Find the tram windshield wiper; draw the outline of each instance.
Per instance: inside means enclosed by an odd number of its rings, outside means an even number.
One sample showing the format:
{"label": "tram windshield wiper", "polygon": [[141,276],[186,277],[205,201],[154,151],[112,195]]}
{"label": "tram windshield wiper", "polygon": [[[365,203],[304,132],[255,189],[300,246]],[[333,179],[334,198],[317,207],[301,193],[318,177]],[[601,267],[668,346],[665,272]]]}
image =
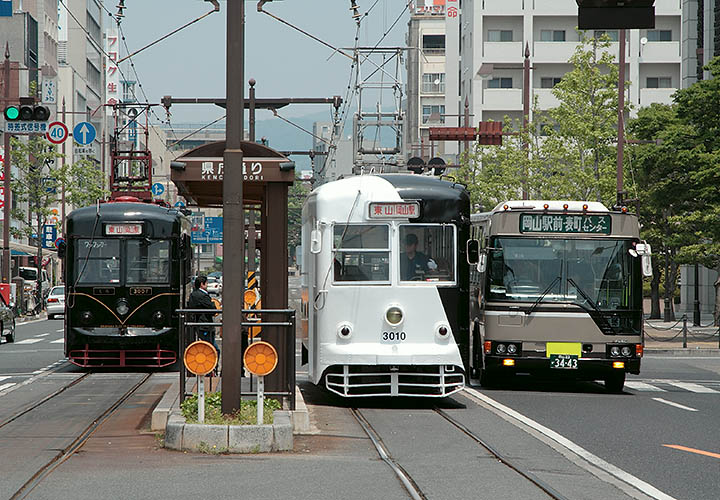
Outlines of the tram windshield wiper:
{"label": "tram windshield wiper", "polygon": [[561,280],[561,276],[557,276],[543,292],[528,310],[525,311],[525,314],[528,315],[535,311],[535,310],[543,300],[545,297],[555,285],[557,283]]}
{"label": "tram windshield wiper", "polygon": [[[613,333],[618,334],[619,330],[608,320],[608,314],[602,311],[600,308],[584,290],[571,278],[567,278],[568,283],[575,287],[577,291],[586,301],[604,322],[605,324]],[[583,305],[577,304],[581,307]]]}

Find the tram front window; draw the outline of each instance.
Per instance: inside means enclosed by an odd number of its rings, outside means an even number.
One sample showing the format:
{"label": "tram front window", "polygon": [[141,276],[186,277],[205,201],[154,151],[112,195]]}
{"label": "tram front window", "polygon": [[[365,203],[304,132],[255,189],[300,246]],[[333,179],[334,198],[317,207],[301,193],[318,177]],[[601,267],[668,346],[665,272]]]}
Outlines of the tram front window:
{"label": "tram front window", "polygon": [[333,230],[333,247],[334,253],[333,272],[334,282],[389,282],[389,227],[385,225],[356,225],[335,224]]}
{"label": "tram front window", "polygon": [[127,255],[127,272],[126,283],[131,284],[169,283],[170,279],[169,273],[170,253],[170,241],[164,241],[141,239],[143,240],[128,240],[126,249]]}
{"label": "tram front window", "polygon": [[399,226],[399,240],[400,252],[399,259],[400,281],[445,282],[453,282],[455,278],[455,227],[451,225],[430,225],[409,224]]}
{"label": "tram front window", "polygon": [[573,302],[587,308],[598,308],[605,311],[641,310],[641,277],[640,259],[633,256],[627,251],[633,247],[630,240],[602,240],[519,238],[496,238],[489,253],[488,270],[488,296],[490,300],[534,302],[541,297],[543,302]]}
{"label": "tram front window", "polygon": [[74,280],[79,284],[115,284],[120,283],[120,240],[114,239],[94,238],[96,239],[78,239],[76,243],[74,268],[75,267]]}

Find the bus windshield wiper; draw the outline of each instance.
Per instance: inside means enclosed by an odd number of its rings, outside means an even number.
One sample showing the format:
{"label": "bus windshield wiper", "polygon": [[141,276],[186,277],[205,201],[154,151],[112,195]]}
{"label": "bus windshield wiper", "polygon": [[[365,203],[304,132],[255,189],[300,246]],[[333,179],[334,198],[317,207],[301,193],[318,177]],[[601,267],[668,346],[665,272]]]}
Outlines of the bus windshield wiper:
{"label": "bus windshield wiper", "polygon": [[557,276],[543,292],[528,310],[524,311],[526,315],[530,315],[535,310],[545,297],[555,285],[555,284],[561,280],[561,276]]}
{"label": "bus windshield wiper", "polygon": [[603,319],[607,326],[615,333],[619,333],[619,331],[612,325],[608,319],[608,314],[602,311],[600,308],[584,290],[571,278],[567,278],[567,280],[571,285],[575,287],[577,291],[588,303],[596,313],[598,313],[599,317]]}

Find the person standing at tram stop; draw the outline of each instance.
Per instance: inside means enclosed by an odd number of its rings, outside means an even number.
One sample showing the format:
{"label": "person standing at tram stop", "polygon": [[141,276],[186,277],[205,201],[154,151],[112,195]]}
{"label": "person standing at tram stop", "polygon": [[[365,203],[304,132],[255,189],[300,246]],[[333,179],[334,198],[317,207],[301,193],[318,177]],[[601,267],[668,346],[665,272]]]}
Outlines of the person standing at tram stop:
{"label": "person standing at tram stop", "polygon": [[405,239],[405,251],[401,256],[401,280],[412,280],[416,278],[422,279],[425,273],[431,270],[435,270],[439,267],[433,260],[422,252],[417,250],[418,242],[417,236],[412,233],[408,233]]}
{"label": "person standing at tram stop", "polygon": [[[199,276],[195,278],[194,286],[194,290],[191,294],[187,305],[188,309],[208,309],[217,310],[207,290],[207,276]],[[215,340],[215,326],[199,326],[198,329],[198,339],[206,341],[212,344],[217,351],[219,356],[220,350]],[[200,314],[190,315],[192,318],[194,315],[196,322],[209,323],[213,321],[213,317],[215,313],[207,314]]]}

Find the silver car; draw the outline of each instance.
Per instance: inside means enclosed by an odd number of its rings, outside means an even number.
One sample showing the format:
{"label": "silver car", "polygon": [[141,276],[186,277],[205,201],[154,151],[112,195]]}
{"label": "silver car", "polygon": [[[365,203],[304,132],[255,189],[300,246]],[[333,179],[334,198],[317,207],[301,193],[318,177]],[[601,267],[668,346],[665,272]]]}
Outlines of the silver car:
{"label": "silver car", "polygon": [[64,315],[65,311],[65,285],[56,286],[51,289],[46,301],[46,306],[48,319],[54,319],[58,315]]}

